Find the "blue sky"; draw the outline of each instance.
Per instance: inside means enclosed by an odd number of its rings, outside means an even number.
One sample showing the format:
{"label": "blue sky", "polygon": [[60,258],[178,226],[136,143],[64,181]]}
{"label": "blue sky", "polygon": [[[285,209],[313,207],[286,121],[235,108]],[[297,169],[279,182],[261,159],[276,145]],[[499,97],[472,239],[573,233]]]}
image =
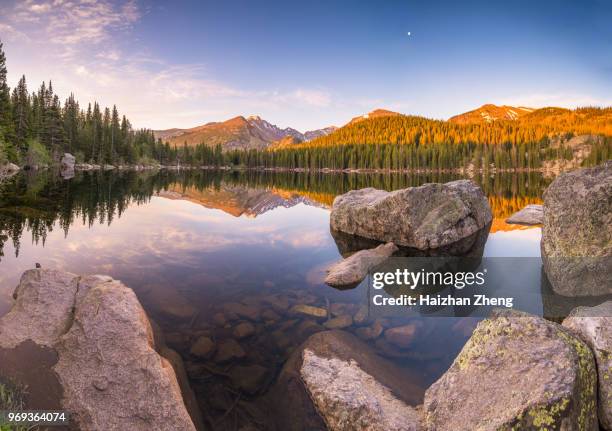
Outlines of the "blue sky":
{"label": "blue sky", "polygon": [[212,1],[147,2],[143,0],[34,0],[18,1],[0,0],[0,33],[8,58],[9,76],[12,86],[24,72],[32,89],[48,78],[63,98],[72,90],[82,102],[95,98],[104,104],[116,103],[136,126],[156,128],[189,127],[238,115],[257,114],[282,127],[289,126],[304,130],[345,123],[352,117],[379,107],[443,119],[486,103],[544,106],[612,105],[612,0],[422,1]]}

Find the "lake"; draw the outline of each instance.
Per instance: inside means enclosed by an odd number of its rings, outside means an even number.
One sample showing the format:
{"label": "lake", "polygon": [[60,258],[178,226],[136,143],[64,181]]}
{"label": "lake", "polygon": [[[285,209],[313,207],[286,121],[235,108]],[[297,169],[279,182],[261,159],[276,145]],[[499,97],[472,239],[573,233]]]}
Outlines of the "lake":
{"label": "lake", "polygon": [[[230,423],[255,423],[266,429],[266,393],[290,353],[311,334],[322,329],[321,321],[284,314],[287,305],[308,304],[335,310],[357,310],[362,303],[364,283],[354,289],[336,290],[322,283],[326,268],[341,257],[344,245],[329,232],[329,209],[336,195],[367,186],[390,190],[432,182],[445,182],[462,177],[455,174],[356,174],[194,170],[190,171],[126,171],[80,172],[70,180],[62,180],[55,172],[22,172],[0,186],[0,316],[11,308],[11,296],[21,274],[39,263],[44,268],[57,268],[79,274],[100,273],[119,279],[134,290],[149,315],[162,328],[167,344],[181,354],[200,403],[220,429],[233,429]],[[542,192],[551,180],[534,173],[509,173],[474,177],[488,196],[494,217],[484,248],[484,257],[529,257],[539,260],[541,228],[505,224],[504,219],[529,203],[541,203]],[[384,327],[418,321],[421,334],[409,350],[395,349],[378,340],[367,340],[373,348],[403,368],[423,390],[446,370],[471,333],[478,318],[405,317],[397,316],[381,320]],[[237,337],[233,331],[239,321],[250,321],[255,332],[238,340],[244,354],[226,362],[192,355],[191,348],[200,337],[210,337],[215,343]],[[531,311],[544,315],[539,268],[526,285],[537,299],[530,304]],[[245,382],[231,373],[232,363],[264,369],[257,382]],[[356,325],[347,330],[358,332]]]}

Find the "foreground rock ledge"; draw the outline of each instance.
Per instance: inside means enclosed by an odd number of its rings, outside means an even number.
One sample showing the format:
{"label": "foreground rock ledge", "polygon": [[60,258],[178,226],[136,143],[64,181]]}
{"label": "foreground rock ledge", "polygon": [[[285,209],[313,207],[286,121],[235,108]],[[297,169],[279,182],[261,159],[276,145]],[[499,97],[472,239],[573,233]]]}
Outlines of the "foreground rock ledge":
{"label": "foreground rock ledge", "polygon": [[593,354],[586,344],[560,325],[520,312],[500,310],[494,312],[490,318],[479,323],[472,336],[447,372],[426,391],[424,405],[427,429],[432,431],[491,430],[583,430],[594,431],[598,429],[596,411],[597,395],[596,391],[597,377]]}
{"label": "foreground rock ledge", "polygon": [[383,242],[392,242],[400,246],[411,247],[422,250],[434,249],[450,245],[483,229],[492,219],[491,209],[483,191],[473,182],[465,179],[442,184],[433,183],[391,192],[369,188],[351,191],[335,198],[330,217],[331,229]]}
{"label": "foreground rock ledge", "polygon": [[606,431],[612,431],[612,300],[593,307],[579,307],[573,310],[563,322],[563,326],[569,328],[588,344],[594,354],[597,366],[598,376],[598,413],[600,424]]}
{"label": "foreground rock ledge", "polygon": [[[14,294],[16,301],[11,311],[0,320],[0,349],[4,357],[10,357],[11,351],[18,351],[20,346],[29,343],[57,352],[57,362],[53,368],[63,394],[60,407],[71,412],[71,419],[79,430],[195,430],[194,424],[185,406],[176,374],[170,362],[157,353],[150,322],[132,290],[110,277],[100,276],[81,277],[61,271],[36,269],[25,272]],[[0,363],[0,373],[5,371]]]}

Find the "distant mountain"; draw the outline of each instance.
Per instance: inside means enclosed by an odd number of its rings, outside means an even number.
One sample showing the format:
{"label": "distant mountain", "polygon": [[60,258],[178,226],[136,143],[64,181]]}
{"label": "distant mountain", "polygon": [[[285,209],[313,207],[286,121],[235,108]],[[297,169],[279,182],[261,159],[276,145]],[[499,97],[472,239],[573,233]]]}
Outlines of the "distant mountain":
{"label": "distant mountain", "polygon": [[382,117],[396,116],[400,116],[404,114],[402,114],[395,112],[383,109],[377,109],[361,116],[355,117],[346,125],[354,124],[364,120]]}
{"label": "distant mountain", "polygon": [[612,107],[604,108],[590,107],[571,109],[551,107],[536,109],[524,107],[499,106],[488,104],[474,110],[454,117],[447,121],[430,119],[421,116],[405,115],[386,110],[380,109],[352,119],[349,123],[330,134],[293,146],[297,149],[362,144],[372,145],[389,144],[436,144],[469,142],[494,144],[507,142],[526,143],[568,134],[579,135],[597,135],[612,136]]}
{"label": "distant mountain", "polygon": [[479,123],[485,122],[488,123],[499,120],[516,120],[535,111],[534,108],[506,106],[507,105],[499,106],[491,104],[485,104],[479,108],[465,113],[454,116],[449,119],[449,122],[460,124]]}
{"label": "distant mountain", "polygon": [[332,133],[339,128],[334,126],[330,126],[322,129],[319,129],[305,132],[303,141],[308,141],[324,136],[328,135]]}
{"label": "distant mountain", "polygon": [[224,150],[241,149],[264,149],[276,142],[280,142],[283,138],[292,137],[298,142],[308,141],[332,133],[337,127],[329,127],[302,133],[290,127],[282,129],[258,116],[250,116],[246,118],[239,116],[223,122],[214,122],[188,129],[171,129],[154,131],[155,137],[160,138],[171,145],[181,146],[186,143],[189,147],[204,143],[209,146],[214,146],[221,144]]}

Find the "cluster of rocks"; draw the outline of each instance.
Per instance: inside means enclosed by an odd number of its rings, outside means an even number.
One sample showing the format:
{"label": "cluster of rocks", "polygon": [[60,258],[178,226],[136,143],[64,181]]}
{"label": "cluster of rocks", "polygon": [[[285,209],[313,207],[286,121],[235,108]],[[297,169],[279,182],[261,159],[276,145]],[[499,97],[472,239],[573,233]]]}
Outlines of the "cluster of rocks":
{"label": "cluster of rocks", "polygon": [[480,237],[485,239],[492,219],[492,213],[487,199],[480,187],[470,180],[460,180],[443,184],[431,183],[390,192],[369,188],[351,191],[335,198],[330,215],[330,227],[340,249],[343,242],[364,243],[371,241],[387,243],[371,249],[361,249],[329,269],[326,284],[336,287],[350,287],[356,285],[364,279],[368,272],[398,251],[397,244],[404,249],[399,254],[457,256],[478,253],[482,254],[483,247],[478,247]]}
{"label": "cluster of rocks", "polygon": [[185,323],[165,332],[167,344],[181,353],[185,361],[186,369],[196,393],[200,394],[201,410],[211,417],[214,423],[226,418],[229,410],[241,418],[244,424],[259,424],[260,429],[269,429],[272,417],[266,417],[267,403],[275,380],[288,358],[298,350],[299,346],[315,334],[340,330],[367,347],[368,352],[377,353],[391,360],[398,358],[422,359],[414,347],[425,340],[428,334],[419,320],[400,318],[374,318],[368,315],[367,307],[355,303],[326,301],[324,297],[300,289],[275,291],[273,287],[268,287],[258,294],[252,294],[238,301],[213,305],[199,316],[187,307],[170,307],[166,317]]}
{"label": "cluster of rocks", "polygon": [[[415,408],[375,370],[367,370],[367,362],[360,357],[363,347],[347,353],[350,343],[337,335],[324,333],[330,340],[307,341],[286,365],[278,381],[295,396],[280,399],[284,411],[311,410],[328,429],[453,430],[546,429],[573,430],[612,430],[612,380],[610,373],[612,362],[612,300],[593,307],[578,307],[560,324],[516,311],[496,310],[491,317],[480,323],[448,371],[425,392],[423,405]],[[560,175],[544,193],[544,206],[531,205],[509,218],[508,223],[544,224],[541,246],[545,273],[557,293],[568,296],[604,297],[612,293],[612,161],[601,166]],[[410,197],[418,187],[390,193],[369,189],[350,192],[335,199],[331,220],[332,228],[363,237],[417,247],[441,245],[446,237],[455,240],[460,236],[457,231],[440,236],[431,228],[422,239],[416,233],[425,223],[429,210],[415,220],[411,218]],[[333,267],[331,273],[337,279],[346,278],[343,269],[352,267],[354,278],[366,271],[368,250]],[[285,429],[304,429],[287,421]],[[466,201],[460,198],[450,206],[456,208]],[[385,338],[390,339],[395,329],[385,331]],[[340,349],[317,348],[342,345]],[[454,221],[457,213],[447,211]],[[308,426],[317,427],[315,418]]]}
{"label": "cluster of rocks", "polygon": [[376,354],[372,348],[347,332],[339,330],[321,332],[312,336],[293,353],[285,364],[271,392],[279,427],[288,430],[320,429],[341,430],[460,430],[539,429],[584,430],[611,429],[611,404],[612,385],[609,378],[612,347],[612,301],[593,309],[579,309],[564,321],[562,325],[516,311],[496,310],[491,317],[479,323],[469,340],[448,371],[424,392],[411,380],[406,380],[406,373]]}
{"label": "cluster of rocks", "polygon": [[0,376],[11,381],[16,385],[27,387],[26,405],[29,409],[70,411],[72,427],[82,430],[195,430],[201,424],[200,413],[182,367],[181,358],[162,343],[132,290],[112,278],[104,276],[90,276],[82,277],[61,271],[37,269],[25,272],[14,294],[15,302],[11,310],[0,319]]}

